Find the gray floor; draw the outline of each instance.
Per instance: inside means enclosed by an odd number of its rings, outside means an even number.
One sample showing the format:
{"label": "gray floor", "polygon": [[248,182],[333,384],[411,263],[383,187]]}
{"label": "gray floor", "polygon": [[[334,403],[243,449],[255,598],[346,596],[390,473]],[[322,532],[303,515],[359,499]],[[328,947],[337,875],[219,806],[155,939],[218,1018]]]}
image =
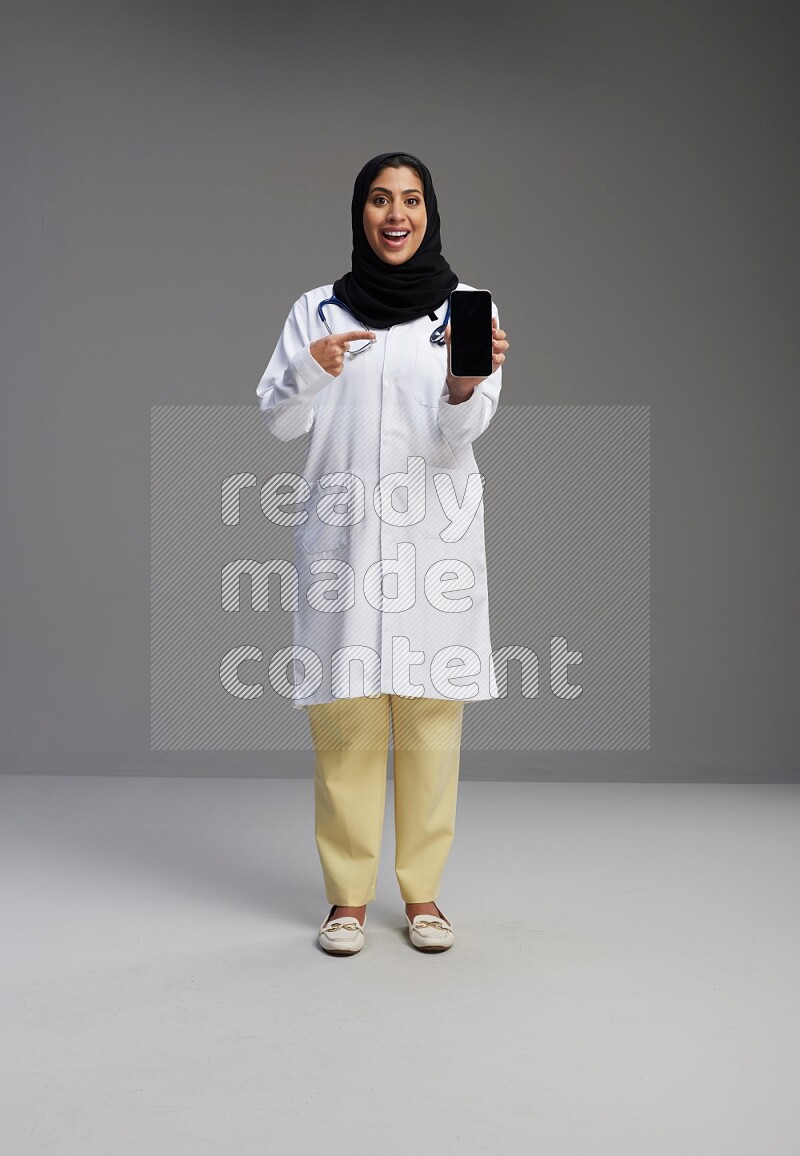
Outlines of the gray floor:
{"label": "gray floor", "polygon": [[409,946],[393,868],[393,819],[389,789],[379,895],[368,911],[366,948],[355,958],[328,957],[316,945],[316,929],[327,912],[314,840],[312,782],[307,780],[44,777],[0,778],[2,980],[0,1152],[28,1156],[226,1156],[445,1153],[714,1156],[796,1156],[800,1131],[800,989],[797,881],[800,876],[800,788],[793,786],[461,782],[456,839],[438,902],[457,930],[453,950],[428,957]]}

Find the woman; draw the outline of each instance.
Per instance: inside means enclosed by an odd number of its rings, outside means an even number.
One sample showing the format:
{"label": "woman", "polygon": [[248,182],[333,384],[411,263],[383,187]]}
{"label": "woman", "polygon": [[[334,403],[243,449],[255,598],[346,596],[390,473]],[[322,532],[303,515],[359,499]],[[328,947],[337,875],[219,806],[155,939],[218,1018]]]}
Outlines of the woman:
{"label": "woman", "polygon": [[367,905],[375,895],[384,812],[390,717],[394,744],[396,869],[412,945],[435,952],[452,946],[454,930],[435,902],[453,839],[464,700],[497,697],[489,634],[481,477],[471,444],[487,427],[498,405],[507,340],[493,304],[493,373],[487,378],[455,378],[449,371],[450,326],[445,324],[451,290],[465,288],[442,255],[437,200],[428,168],[409,153],[382,153],[366,163],[356,178],[352,202],[352,269],[334,283],[309,291],[295,302],[257,391],[270,431],[283,441],[311,432],[301,485],[290,500],[307,503],[294,525],[299,599],[294,621],[293,682],[286,685],[295,707],[306,707],[315,751],[315,831],[330,912],[319,929],[319,944],[331,954],[353,954],[363,947]]}

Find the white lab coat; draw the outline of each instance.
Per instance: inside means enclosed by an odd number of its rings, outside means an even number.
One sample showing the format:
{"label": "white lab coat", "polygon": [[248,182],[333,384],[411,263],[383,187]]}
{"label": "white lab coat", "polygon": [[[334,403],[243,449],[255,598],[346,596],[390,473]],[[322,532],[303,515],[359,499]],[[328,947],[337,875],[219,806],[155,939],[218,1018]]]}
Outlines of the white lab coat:
{"label": "white lab coat", "polygon": [[[340,376],[329,375],[310,354],[309,343],[328,334],[317,314],[318,303],[334,294],[332,283],[303,294],[294,304],[256,392],[269,431],[283,442],[311,432],[302,477],[294,491],[278,495],[275,520],[294,525],[295,564],[299,581],[293,645],[281,654],[281,676],[288,680],[279,690],[298,708],[339,699],[384,693],[470,701],[498,697],[491,653],[481,478],[471,446],[492,420],[500,396],[502,367],[476,387],[467,401],[451,405],[446,384],[447,349],[429,342],[433,329],[445,319],[446,300],[436,315],[377,330],[374,346],[345,363]],[[345,308],[327,304],[324,314],[334,334],[362,328]]]}

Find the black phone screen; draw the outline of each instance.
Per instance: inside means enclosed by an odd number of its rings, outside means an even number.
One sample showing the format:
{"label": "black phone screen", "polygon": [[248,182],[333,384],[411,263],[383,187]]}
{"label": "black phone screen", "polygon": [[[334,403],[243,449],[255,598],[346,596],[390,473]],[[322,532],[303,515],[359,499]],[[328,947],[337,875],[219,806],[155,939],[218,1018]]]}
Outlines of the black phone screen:
{"label": "black phone screen", "polygon": [[450,320],[451,329],[450,340],[450,373],[457,377],[488,377],[492,371],[492,334],[491,293],[481,290],[454,290],[450,296],[451,311]]}

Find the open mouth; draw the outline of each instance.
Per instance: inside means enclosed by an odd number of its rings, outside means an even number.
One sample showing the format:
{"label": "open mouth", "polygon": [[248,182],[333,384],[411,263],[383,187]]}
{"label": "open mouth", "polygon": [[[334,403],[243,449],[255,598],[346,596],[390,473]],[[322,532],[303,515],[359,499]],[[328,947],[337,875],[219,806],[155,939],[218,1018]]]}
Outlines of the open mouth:
{"label": "open mouth", "polygon": [[406,242],[410,234],[407,230],[381,230],[381,236],[385,244],[391,249],[401,249]]}

